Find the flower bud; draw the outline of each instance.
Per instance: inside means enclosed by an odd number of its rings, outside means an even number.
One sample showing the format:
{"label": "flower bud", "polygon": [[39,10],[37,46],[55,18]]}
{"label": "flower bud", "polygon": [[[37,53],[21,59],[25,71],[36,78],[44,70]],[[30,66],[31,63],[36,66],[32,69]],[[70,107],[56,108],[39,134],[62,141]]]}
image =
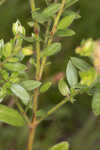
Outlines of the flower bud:
{"label": "flower bud", "polygon": [[84,41],[83,41],[81,45],[81,47],[77,47],[76,49],[76,53],[80,54],[82,56],[86,56],[91,57],[93,53],[94,47],[94,41],[92,39],[88,39]]}
{"label": "flower bud", "polygon": [[29,47],[26,47],[22,49],[22,54],[23,52],[24,56],[29,56],[33,54],[33,51],[31,46],[27,46]]}
{"label": "flower bud", "polygon": [[21,24],[19,20],[17,20],[16,23],[13,24],[12,29],[14,35],[16,35],[20,33],[24,35],[25,35],[25,29]]}

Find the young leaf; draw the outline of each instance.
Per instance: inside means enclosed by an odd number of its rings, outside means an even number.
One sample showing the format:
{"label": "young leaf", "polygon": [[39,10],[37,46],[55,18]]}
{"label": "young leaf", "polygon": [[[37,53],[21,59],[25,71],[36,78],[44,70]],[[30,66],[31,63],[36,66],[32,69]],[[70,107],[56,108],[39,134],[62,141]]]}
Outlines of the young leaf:
{"label": "young leaf", "polygon": [[25,80],[27,81],[23,81],[21,84],[23,87],[29,91],[34,90],[34,89],[39,87],[41,84],[41,82],[40,81],[30,80]]}
{"label": "young leaf", "polygon": [[66,0],[66,4],[65,8],[67,8],[71,6],[80,0]]}
{"label": "young leaf", "polygon": [[55,14],[60,8],[61,4],[57,3],[54,3],[52,4],[42,12],[42,15],[46,17],[46,18],[53,17]]}
{"label": "young leaf", "polygon": [[57,27],[58,30],[62,30],[67,28],[71,25],[75,18],[76,17],[75,14],[69,14],[69,15],[62,18],[58,25],[58,29]]}
{"label": "young leaf", "polygon": [[4,65],[4,69],[5,68],[10,71],[19,71],[17,72],[23,71],[28,68],[23,64],[19,63],[5,63]]}
{"label": "young leaf", "polygon": [[67,96],[69,93],[70,92],[68,87],[66,83],[63,79],[61,79],[58,84],[58,88],[60,92],[63,96]]}
{"label": "young leaf", "polygon": [[92,105],[92,111],[93,111],[95,115],[100,115],[100,87],[98,88],[97,89],[94,95],[93,94]]}
{"label": "young leaf", "polygon": [[40,89],[40,92],[43,93],[44,93],[51,87],[52,83],[50,82],[46,82],[48,83],[43,84]]}
{"label": "young leaf", "polygon": [[81,71],[85,71],[90,69],[88,68],[92,67],[85,61],[79,58],[73,57],[72,56],[71,60],[74,66],[80,70]]}
{"label": "young leaf", "polygon": [[46,56],[51,56],[57,53],[61,50],[61,43],[54,43],[52,44],[43,50],[41,54],[41,57]]}
{"label": "young leaf", "polygon": [[59,30],[56,32],[56,36],[61,37],[67,37],[75,35],[75,32],[73,30],[69,29],[64,29],[66,30]]}
{"label": "young leaf", "polygon": [[26,90],[21,86],[18,84],[13,84],[10,89],[11,89],[12,92],[19,98],[20,98],[20,99],[23,103],[23,104],[27,105],[30,99],[30,97]]}
{"label": "young leaf", "polygon": [[27,47],[22,48],[22,52],[24,56],[29,56],[33,54],[34,53],[31,46],[27,46]]}
{"label": "young leaf", "polygon": [[78,77],[76,68],[74,67],[71,61],[69,61],[67,67],[66,71],[66,75],[69,85],[72,87],[76,84],[78,83]]}
{"label": "young leaf", "polygon": [[5,57],[9,57],[11,55],[12,49],[12,43],[8,42],[9,43],[6,43],[2,52],[2,53]]}
{"label": "young leaf", "polygon": [[69,150],[69,143],[67,142],[62,142],[58,144],[57,144],[49,149],[50,150]]}
{"label": "young leaf", "polygon": [[19,126],[24,126],[25,122],[23,118],[17,111],[13,109],[8,107],[1,104],[0,105],[0,120],[1,122],[9,124],[10,125],[17,126],[21,127]]}
{"label": "young leaf", "polygon": [[2,38],[0,41],[0,57],[2,54],[3,49],[4,51],[4,40]]}

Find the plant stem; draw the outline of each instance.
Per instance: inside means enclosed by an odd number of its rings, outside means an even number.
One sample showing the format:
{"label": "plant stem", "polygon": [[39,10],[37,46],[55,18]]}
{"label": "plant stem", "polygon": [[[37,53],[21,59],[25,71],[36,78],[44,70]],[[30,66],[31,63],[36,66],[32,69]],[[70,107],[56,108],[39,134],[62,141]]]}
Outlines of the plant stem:
{"label": "plant stem", "polygon": [[23,108],[19,102],[19,100],[18,102],[16,98],[15,97],[16,104],[19,110],[28,124],[30,127],[31,123]]}
{"label": "plant stem", "polygon": [[34,0],[30,0],[30,6],[32,11],[36,10],[35,9],[35,1]]}
{"label": "plant stem", "polygon": [[31,127],[29,132],[30,134],[29,133],[28,145],[28,150],[32,150],[34,138],[35,138],[35,134],[36,126],[34,124],[32,129]]}
{"label": "plant stem", "polygon": [[34,30],[36,37],[37,41],[36,42],[36,54],[37,58],[36,71],[36,80],[39,80],[39,76],[40,66],[40,48],[39,35],[39,28],[37,23],[36,22],[34,26]]}
{"label": "plant stem", "polygon": [[66,102],[70,99],[66,98],[63,100],[54,107],[48,111],[46,115],[38,121],[38,125],[40,123],[45,119],[56,111],[66,103]]}
{"label": "plant stem", "polygon": [[[55,19],[53,27],[52,27],[50,39],[48,41],[48,46],[52,43],[55,32],[56,32],[57,26],[59,22],[61,16],[64,9],[64,8],[66,1],[67,0],[62,0],[61,8],[60,9]],[[41,79],[44,69],[47,58],[48,57],[43,57],[41,66],[40,71],[40,79]]]}
{"label": "plant stem", "polygon": [[[33,145],[35,136],[35,131],[37,126],[36,122],[37,122],[36,114],[38,105],[37,101],[38,101],[39,90],[37,89],[39,88],[35,89],[34,93],[33,104],[33,116],[30,130],[29,131],[28,147],[28,150],[32,150]],[[36,42],[36,62],[37,60],[36,67],[36,78],[35,76],[36,80],[39,80],[40,64],[40,49],[39,34],[39,29],[38,24],[36,21],[34,25],[34,30],[36,37],[37,41]],[[35,9],[35,1],[34,0],[30,0],[31,10],[34,11]]]}
{"label": "plant stem", "polygon": [[[38,24],[39,23],[35,22],[34,27],[34,31],[37,39],[36,44],[36,54],[37,58],[36,71],[36,80],[41,80],[44,68],[46,61],[47,58],[45,57],[43,58],[41,66],[40,65],[40,48],[39,37],[39,33]],[[37,120],[36,116],[37,108],[38,105],[37,102],[39,94],[39,89],[37,88],[34,92],[33,110],[34,114],[33,113],[32,126],[30,129],[29,133],[28,146],[28,150],[32,150],[33,145],[34,141],[35,133],[37,125]],[[56,27],[58,23],[60,18],[63,11],[66,0],[62,0],[62,4],[59,12],[58,13],[56,18],[52,29],[50,38],[48,42],[48,46],[49,45],[52,43],[53,37],[56,31]],[[35,2],[34,0],[30,0],[31,10],[34,11],[35,9]],[[49,115],[58,108],[63,105],[64,102],[65,104],[65,100],[63,103],[58,105],[54,108],[53,108],[51,112],[48,112],[48,116]]]}

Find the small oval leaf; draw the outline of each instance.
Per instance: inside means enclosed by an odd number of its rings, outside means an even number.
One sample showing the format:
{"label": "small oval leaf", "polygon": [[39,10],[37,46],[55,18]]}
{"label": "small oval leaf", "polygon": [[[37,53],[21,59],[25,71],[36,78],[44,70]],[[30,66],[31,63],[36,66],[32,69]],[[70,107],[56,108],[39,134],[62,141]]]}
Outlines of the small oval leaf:
{"label": "small oval leaf", "polygon": [[46,82],[48,83],[43,84],[40,89],[40,92],[43,93],[44,93],[51,87],[52,83],[50,82]]}
{"label": "small oval leaf", "polygon": [[41,57],[46,56],[51,56],[57,53],[61,50],[61,43],[54,43],[44,49],[41,54]]}
{"label": "small oval leaf", "polygon": [[26,90],[21,86],[18,84],[13,84],[11,87],[11,91],[19,98],[20,98],[21,101],[26,105],[27,105],[30,99],[30,97]]}
{"label": "small oval leaf", "polygon": [[42,12],[42,15],[46,17],[46,18],[53,17],[54,17],[55,13],[60,9],[61,4],[59,3],[54,3],[52,4]]}
{"label": "small oval leaf", "polygon": [[61,37],[67,37],[75,35],[75,32],[73,30],[69,29],[64,29],[66,30],[59,30],[56,32],[56,36]]}
{"label": "small oval leaf", "polygon": [[67,66],[66,73],[67,80],[69,84],[71,87],[75,86],[78,82],[78,77],[76,68],[74,67],[71,61],[69,61]]}
{"label": "small oval leaf", "polygon": [[91,66],[85,61],[79,58],[73,57],[72,56],[71,60],[74,66],[80,70],[80,71],[84,71],[88,70]]}
{"label": "small oval leaf", "polygon": [[56,29],[60,30],[68,28],[72,23],[76,16],[74,15],[76,14],[69,14],[69,15],[62,18],[58,25],[58,28]]}
{"label": "small oval leaf", "polygon": [[29,91],[34,90],[34,89],[39,87],[41,84],[41,82],[40,81],[30,80],[25,80],[27,81],[23,81],[21,84],[23,87]]}
{"label": "small oval leaf", "polygon": [[17,111],[13,109],[8,107],[1,104],[0,105],[0,120],[1,122],[9,124],[10,125],[17,126],[21,127],[19,126],[24,126],[25,122],[23,118],[19,113],[18,111],[17,113]]}
{"label": "small oval leaf", "polygon": [[28,68],[23,64],[19,63],[6,63],[2,66],[5,66],[3,67],[10,71],[19,71],[17,72],[23,71]]}
{"label": "small oval leaf", "polygon": [[58,84],[58,88],[60,92],[63,96],[67,96],[70,92],[68,87],[66,83],[63,79],[61,79]]}

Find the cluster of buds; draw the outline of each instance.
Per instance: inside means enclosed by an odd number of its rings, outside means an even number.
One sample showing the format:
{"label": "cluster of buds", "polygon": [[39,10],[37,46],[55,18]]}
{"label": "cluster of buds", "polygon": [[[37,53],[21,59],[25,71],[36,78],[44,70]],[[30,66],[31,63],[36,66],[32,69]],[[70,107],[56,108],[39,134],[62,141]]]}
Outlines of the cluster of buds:
{"label": "cluster of buds", "polygon": [[76,48],[76,53],[80,54],[82,56],[86,56],[91,57],[93,53],[94,47],[94,41],[91,39],[87,39],[89,40],[83,40],[81,44],[81,46]]}

